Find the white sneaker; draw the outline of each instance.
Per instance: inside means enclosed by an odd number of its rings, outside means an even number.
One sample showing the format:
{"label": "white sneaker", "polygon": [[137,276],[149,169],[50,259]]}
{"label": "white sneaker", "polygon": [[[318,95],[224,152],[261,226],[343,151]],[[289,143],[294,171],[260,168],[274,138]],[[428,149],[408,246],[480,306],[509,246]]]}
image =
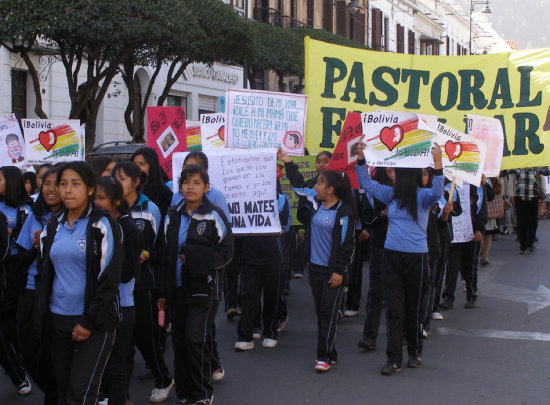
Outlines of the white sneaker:
{"label": "white sneaker", "polygon": [[344,317],[353,317],[357,316],[358,312],[359,311],[349,310],[345,310],[344,313]]}
{"label": "white sneaker", "polygon": [[150,397],[149,401],[153,403],[159,403],[165,401],[168,397],[172,388],[173,388],[174,384],[174,380],[173,379],[171,383],[168,387],[159,389],[160,388],[154,388]]}
{"label": "white sneaker", "polygon": [[423,338],[428,338],[428,331],[424,329],[423,328],[422,334]]}
{"label": "white sneaker", "polygon": [[30,394],[31,390],[32,390],[32,386],[30,382],[26,376],[24,382],[17,387],[19,396],[20,395],[23,396]]}
{"label": "white sneaker", "polygon": [[259,330],[255,329],[253,332],[253,339],[259,339],[261,338],[261,334]]}
{"label": "white sneaker", "polygon": [[277,329],[278,334],[279,333],[283,331],[287,323],[289,318],[288,315],[287,316],[284,320],[280,321],[279,325]]}
{"label": "white sneaker", "polygon": [[97,405],[108,405],[108,398],[106,398],[102,400],[97,402]]}
{"label": "white sneaker", "polygon": [[440,312],[433,312],[432,315],[432,319],[435,320],[443,320],[444,318]]}
{"label": "white sneaker", "polygon": [[253,341],[247,342],[241,341],[239,341],[234,344],[234,349],[237,351],[245,351],[252,350],[254,347],[254,343]]}
{"label": "white sneaker", "polygon": [[218,382],[222,380],[224,378],[225,374],[225,373],[223,368],[219,368],[212,373],[212,379],[214,382]]}
{"label": "white sneaker", "polygon": [[264,338],[262,342],[262,347],[265,348],[274,348],[277,344],[277,340],[274,339]]}

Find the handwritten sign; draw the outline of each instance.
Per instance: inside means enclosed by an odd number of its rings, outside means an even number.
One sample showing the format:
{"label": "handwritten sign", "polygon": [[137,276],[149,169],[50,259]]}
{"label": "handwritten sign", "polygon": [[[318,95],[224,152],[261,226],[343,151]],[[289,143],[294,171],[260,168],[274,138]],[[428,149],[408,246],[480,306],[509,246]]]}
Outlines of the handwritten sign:
{"label": "handwritten sign", "polygon": [[485,144],[481,141],[458,131],[444,124],[438,122],[436,129],[436,142],[442,147],[442,159],[444,173],[447,178],[456,178],[473,185],[479,186],[481,182],[481,178],[485,159],[486,149]]}
{"label": "handwritten sign", "polygon": [[471,211],[470,200],[470,185],[467,184],[462,187],[456,187],[455,189],[459,196],[462,209],[462,213],[459,217],[451,216],[452,223],[453,237],[452,243],[462,243],[471,241],[474,236],[470,209]]}
{"label": "handwritten sign", "polygon": [[432,159],[431,151],[433,138],[433,133],[427,123],[416,114],[407,112],[397,112],[381,110],[374,112],[361,114],[362,129],[365,136],[363,140],[366,144],[365,157],[369,166],[423,168],[430,166]]}
{"label": "handwritten sign", "polygon": [[225,148],[225,126],[226,114],[222,113],[213,113],[211,114],[201,114],[200,119],[201,138],[202,152],[211,152]]}
{"label": "handwritten sign", "polygon": [[82,134],[79,120],[54,120],[32,119],[22,119],[22,125],[23,131],[26,141],[26,153],[29,163],[33,164],[52,163],[80,160],[84,160],[83,147],[84,138]]}
{"label": "handwritten sign", "polygon": [[[282,176],[279,180],[282,190],[288,198],[290,202],[292,213],[292,225],[299,225],[302,223],[297,219],[298,197],[292,188],[288,179],[283,165],[281,168]],[[300,157],[295,157],[291,160],[299,167],[299,171],[306,181],[313,179],[317,176],[317,171],[315,167],[315,164],[317,156],[311,155]]]}
{"label": "handwritten sign", "polygon": [[304,156],[305,134],[305,126],[307,111],[307,96],[296,94],[281,93],[251,90],[238,90],[228,89],[227,94],[227,103],[226,110],[227,116],[226,146],[245,149],[268,148],[276,148],[280,146],[290,155],[297,156]]}
{"label": "handwritten sign", "polygon": [[156,150],[160,164],[170,179],[172,179],[172,170],[171,157],[173,153],[187,150],[185,112],[183,107],[147,107],[147,146]]}
{"label": "handwritten sign", "polygon": [[504,146],[504,133],[501,121],[498,119],[467,114],[467,134],[483,142],[486,146],[487,151],[483,168],[484,174],[489,177],[498,177],[501,170]]}
{"label": "handwritten sign", "polygon": [[329,169],[346,173],[350,179],[352,187],[356,189],[360,188],[359,186],[355,169],[355,165],[357,160],[357,147],[362,135],[361,113],[349,112],[347,116],[341,131],[339,139],[329,164]]}
{"label": "handwritten sign", "polygon": [[[281,232],[277,201],[276,182],[276,149],[236,150],[226,149],[219,152],[208,154],[210,184],[223,193],[228,203],[232,229],[235,234],[265,234]],[[173,169],[175,173],[180,173],[187,153],[174,153],[173,158]]]}
{"label": "handwritten sign", "polygon": [[18,122],[14,114],[11,114],[0,118],[0,166],[10,165],[22,168],[26,165],[25,147],[25,142]]}

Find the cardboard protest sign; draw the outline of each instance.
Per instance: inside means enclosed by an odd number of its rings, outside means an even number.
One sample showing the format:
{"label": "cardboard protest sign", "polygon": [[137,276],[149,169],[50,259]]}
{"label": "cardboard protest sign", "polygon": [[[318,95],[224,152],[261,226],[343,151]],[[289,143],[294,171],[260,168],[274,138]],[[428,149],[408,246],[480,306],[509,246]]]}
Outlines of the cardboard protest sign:
{"label": "cardboard protest sign", "polygon": [[202,151],[206,152],[210,152],[222,149],[225,147],[225,120],[226,114],[222,113],[213,113],[211,114],[201,114],[200,121]]}
{"label": "cardboard protest sign", "polygon": [[201,138],[201,126],[199,121],[186,120],[186,133],[187,147],[187,151],[202,151]]}
{"label": "cardboard protest sign", "polygon": [[[231,225],[234,234],[260,234],[281,233],[281,228],[278,210],[276,184],[276,149],[237,150],[225,149],[219,152],[208,154],[210,184],[223,193],[228,203],[228,208],[231,215]],[[174,153],[173,158],[173,173],[181,173],[186,153]]]}
{"label": "cardboard protest sign", "polygon": [[69,161],[83,160],[84,141],[79,120],[22,119],[22,127],[26,142],[26,153],[27,159],[31,164],[54,163]]}
{"label": "cardboard protest sign", "polygon": [[[284,170],[284,164],[281,168],[282,176],[279,180],[281,188],[290,201],[292,213],[292,225],[299,225],[302,223],[297,219],[298,197],[292,188]],[[315,166],[317,156],[309,155],[307,156],[299,157],[295,157],[291,160],[299,167],[299,171],[303,176],[305,181],[313,179],[317,176],[317,172]]]}
{"label": "cardboard protest sign", "polygon": [[443,170],[447,178],[456,178],[473,185],[479,186],[481,182],[481,178],[485,159],[486,149],[485,144],[481,141],[458,131],[442,123],[438,123],[435,129],[436,133],[435,142],[439,144],[442,149]]}
{"label": "cardboard protest sign", "polygon": [[329,164],[329,169],[346,173],[350,179],[351,184],[353,188],[357,189],[361,188],[359,186],[355,169],[355,165],[357,160],[357,147],[363,134],[361,120],[361,113],[350,112],[349,111],[345,121],[337,144]]}
{"label": "cardboard protest sign", "polygon": [[225,143],[227,147],[247,149],[266,148],[276,148],[280,146],[290,155],[303,157],[305,144],[305,126],[307,111],[307,96],[297,94],[281,93],[252,90],[238,90],[228,89],[227,94],[227,103],[226,110],[227,118],[225,138]]}
{"label": "cardboard protest sign", "polygon": [[368,145],[364,153],[368,166],[423,168],[430,166],[432,159],[431,151],[433,138],[433,133],[431,129],[417,114],[405,112],[396,112],[379,110],[371,113],[362,113],[362,130],[365,137],[362,141]]}
{"label": "cardboard protest sign", "polygon": [[154,149],[157,153],[160,164],[170,179],[172,179],[172,170],[171,157],[173,153],[187,150],[185,112],[183,107],[147,107],[147,130],[146,145]]}
{"label": "cardboard protest sign", "polygon": [[489,177],[498,177],[501,170],[504,144],[504,134],[501,121],[498,119],[468,114],[466,115],[467,121],[467,134],[481,141],[486,145],[487,149],[483,170],[484,174]]}
{"label": "cardboard protest sign", "polygon": [[455,189],[459,196],[462,209],[462,213],[459,217],[451,216],[453,235],[452,243],[462,243],[471,241],[474,235],[470,210],[471,210],[470,199],[470,186],[466,184],[462,187],[456,187]]}
{"label": "cardboard protest sign", "polygon": [[25,166],[26,162],[25,149],[25,141],[22,134],[17,120],[14,114],[11,114],[0,118],[0,166],[11,165],[21,168]]}

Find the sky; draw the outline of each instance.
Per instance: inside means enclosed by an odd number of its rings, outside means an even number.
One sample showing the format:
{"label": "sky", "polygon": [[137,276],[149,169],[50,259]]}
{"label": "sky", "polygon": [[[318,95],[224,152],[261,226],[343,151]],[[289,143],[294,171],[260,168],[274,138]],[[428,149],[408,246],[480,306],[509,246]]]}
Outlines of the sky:
{"label": "sky", "polygon": [[[550,47],[550,31],[546,20],[550,7],[550,0],[490,0],[490,7],[492,11],[492,17],[493,27],[503,38],[517,41],[519,50]],[[462,0],[461,3],[466,11],[470,4],[470,0]],[[483,9],[484,4],[474,6],[476,11]]]}

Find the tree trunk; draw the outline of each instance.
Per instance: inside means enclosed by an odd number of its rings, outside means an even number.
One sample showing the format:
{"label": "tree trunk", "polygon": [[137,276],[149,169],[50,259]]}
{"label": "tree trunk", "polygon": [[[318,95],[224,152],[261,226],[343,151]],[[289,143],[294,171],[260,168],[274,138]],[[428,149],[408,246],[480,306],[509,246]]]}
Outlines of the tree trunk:
{"label": "tree trunk", "polygon": [[25,62],[28,68],[32,81],[33,85],[33,89],[35,96],[35,106],[34,110],[38,117],[42,119],[47,119],[48,117],[43,110],[43,104],[41,91],[39,77],[38,73],[27,51],[22,51],[21,56]]}
{"label": "tree trunk", "polygon": [[[183,73],[188,65],[189,65],[190,61],[182,62],[181,61],[181,58],[178,58],[172,62],[169,71],[165,85],[163,90],[157,101],[157,106],[163,106],[166,99],[167,98],[172,87],[177,81],[178,79]],[[172,75],[172,73],[175,69],[176,65],[180,62],[182,64],[177,68],[176,73]]]}
{"label": "tree trunk", "polygon": [[132,118],[134,108],[135,98],[134,75],[134,64],[133,60],[128,60],[124,65],[122,71],[122,77],[127,89],[128,93],[128,100],[126,108],[124,112],[124,118],[127,130],[132,138],[135,142],[139,142],[139,134],[136,133],[135,127]]}

